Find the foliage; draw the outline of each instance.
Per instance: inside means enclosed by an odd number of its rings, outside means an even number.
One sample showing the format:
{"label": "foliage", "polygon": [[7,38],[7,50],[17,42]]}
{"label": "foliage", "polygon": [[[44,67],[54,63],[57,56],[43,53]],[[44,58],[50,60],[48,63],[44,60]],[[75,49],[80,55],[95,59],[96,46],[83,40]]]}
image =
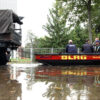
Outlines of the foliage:
{"label": "foliage", "polygon": [[45,37],[41,37],[43,38],[37,38],[37,41],[39,41],[34,43],[37,43],[37,46],[34,47],[38,48],[44,48],[48,47],[47,44],[48,46],[48,42],[46,42]]}
{"label": "foliage", "polygon": [[69,37],[69,39],[72,39],[74,43],[74,45],[75,43],[77,47],[81,47],[85,42],[88,37],[88,33],[87,35],[88,31],[86,29],[79,27],[81,26],[77,26],[70,32]]}
{"label": "foliage", "polygon": [[[81,47],[82,45],[82,43],[83,45],[88,37],[88,33],[87,35],[88,31],[87,30],[79,26],[77,26],[72,30],[69,32],[71,33],[66,35],[68,36],[67,39],[72,39],[75,45],[76,43],[77,47]],[[39,43],[39,45],[38,43],[39,48],[45,48],[49,47],[49,46],[52,42],[53,41],[48,41],[48,37],[44,37],[46,38],[42,38],[38,39]],[[65,47],[68,42],[68,40],[66,41],[65,39],[63,43],[62,41],[63,48],[65,48]],[[59,45],[60,44],[55,43],[56,47],[61,48]],[[51,44],[51,46],[50,49],[52,46]],[[64,42],[65,42],[65,43],[64,44]]]}
{"label": "foliage", "polygon": [[100,0],[59,0],[57,1],[62,1],[66,3],[67,8],[66,13],[69,13],[68,18],[69,23],[70,21],[70,27],[76,26],[77,25],[81,25],[81,23],[84,24],[84,27],[88,27],[89,38],[92,43],[92,37],[93,33],[92,33],[94,29],[96,32],[100,31],[99,25],[100,27],[100,20],[99,22],[100,16],[100,5],[99,7],[100,3]]}
{"label": "foliage", "polygon": [[97,35],[100,33],[100,19],[99,21],[100,17],[100,0],[95,0],[96,3],[92,6],[92,27],[94,31]]}
{"label": "foliage", "polygon": [[[69,39],[72,39],[77,46],[80,47],[84,44],[86,39],[89,38],[91,41],[92,37],[93,39],[100,36],[99,32],[100,34],[100,12],[99,8],[100,10],[99,4],[100,6],[100,0],[55,0],[55,2],[53,8],[49,10],[49,14],[50,13],[47,17],[48,21],[43,27],[48,33],[48,36],[46,36],[43,38],[38,38],[34,36],[31,35],[33,34],[28,34],[32,38],[30,39],[34,41],[29,42],[27,46],[30,46],[31,43],[33,43],[33,47],[38,48],[64,48],[68,42]],[[87,34],[88,32],[89,34],[89,35]],[[29,33],[31,33],[30,31]]]}
{"label": "foliage", "polygon": [[56,1],[55,5],[53,6],[55,7],[49,10],[50,14],[48,17],[48,23],[42,27],[48,32],[49,36],[46,36],[45,38],[45,42],[48,44],[45,46],[50,47],[55,47],[53,48],[60,47],[64,47],[65,46],[67,41],[68,41],[68,36],[66,26],[66,18],[67,18],[66,14],[66,10],[63,6],[63,3]]}
{"label": "foliage", "polygon": [[[49,34],[49,37],[45,37],[45,44],[48,44],[45,46],[50,47],[65,47],[68,42],[69,39],[72,39],[73,40],[75,44],[77,44],[78,47],[82,47],[80,46],[85,43],[85,39],[88,38],[87,32],[88,33],[87,29],[80,27],[82,25],[79,25],[78,20],[75,23],[76,20],[75,19],[72,24],[70,17],[69,19],[69,13],[70,14],[68,10],[70,9],[66,8],[66,4],[62,2],[58,2],[56,1],[54,8],[53,7],[51,11],[50,9],[50,16],[48,18],[48,24],[46,24],[44,28],[46,29]],[[70,30],[67,28],[65,28],[69,26],[67,25],[66,27],[66,22],[67,24],[69,20],[70,20]],[[74,24],[75,25],[74,29],[71,29],[71,25]],[[66,12],[67,10],[68,12],[68,13]],[[59,12],[61,13],[58,13]]]}
{"label": "foliage", "polygon": [[42,40],[45,40],[41,38],[37,38],[32,31],[28,31],[27,36],[27,41],[26,39],[27,43],[25,47],[27,48],[31,48],[32,47],[37,48],[41,47],[42,43]]}

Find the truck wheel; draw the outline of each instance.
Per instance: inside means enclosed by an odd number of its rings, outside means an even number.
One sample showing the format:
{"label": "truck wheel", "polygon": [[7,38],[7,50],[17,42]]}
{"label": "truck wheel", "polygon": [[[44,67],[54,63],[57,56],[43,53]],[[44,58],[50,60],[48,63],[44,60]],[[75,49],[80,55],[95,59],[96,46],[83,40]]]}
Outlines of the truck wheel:
{"label": "truck wheel", "polygon": [[0,65],[6,65],[7,61],[6,53],[4,51],[0,50]]}

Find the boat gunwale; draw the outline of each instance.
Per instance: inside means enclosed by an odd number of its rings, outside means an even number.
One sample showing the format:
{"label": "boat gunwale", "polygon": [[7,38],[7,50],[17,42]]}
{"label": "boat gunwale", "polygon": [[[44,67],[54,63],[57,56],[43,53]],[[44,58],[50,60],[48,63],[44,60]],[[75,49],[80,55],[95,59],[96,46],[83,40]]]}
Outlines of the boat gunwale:
{"label": "boat gunwale", "polygon": [[100,53],[61,53],[63,54],[54,53],[50,54],[52,53],[48,53],[42,54],[36,53],[33,55],[100,55]]}

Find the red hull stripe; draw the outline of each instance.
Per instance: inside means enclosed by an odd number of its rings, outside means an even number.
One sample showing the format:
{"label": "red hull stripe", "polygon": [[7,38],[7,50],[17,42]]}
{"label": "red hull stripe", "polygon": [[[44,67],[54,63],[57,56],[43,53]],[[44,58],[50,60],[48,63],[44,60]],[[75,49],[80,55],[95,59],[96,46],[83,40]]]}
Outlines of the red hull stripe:
{"label": "red hull stripe", "polygon": [[36,60],[100,60],[100,55],[35,55]]}

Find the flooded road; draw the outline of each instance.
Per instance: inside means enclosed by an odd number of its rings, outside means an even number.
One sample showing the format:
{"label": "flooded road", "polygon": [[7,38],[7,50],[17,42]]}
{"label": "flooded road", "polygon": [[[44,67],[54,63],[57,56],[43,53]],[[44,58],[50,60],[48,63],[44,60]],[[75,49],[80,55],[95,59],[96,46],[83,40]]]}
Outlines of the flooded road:
{"label": "flooded road", "polygon": [[36,64],[11,64],[7,66],[1,66],[0,69],[0,100],[100,100],[100,66],[77,66],[43,66]]}

